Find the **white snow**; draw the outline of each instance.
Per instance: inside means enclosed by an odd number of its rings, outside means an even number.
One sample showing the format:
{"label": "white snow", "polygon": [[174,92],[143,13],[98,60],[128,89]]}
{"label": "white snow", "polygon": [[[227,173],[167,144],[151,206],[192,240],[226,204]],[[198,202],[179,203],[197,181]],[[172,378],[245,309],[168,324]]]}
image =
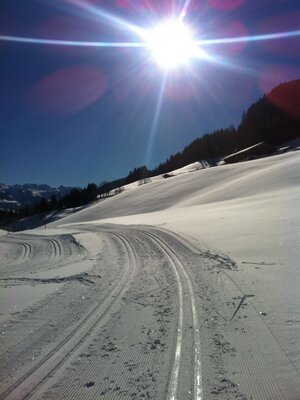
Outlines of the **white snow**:
{"label": "white snow", "polygon": [[16,200],[12,200],[2,199],[1,198],[0,203],[9,204],[18,205],[19,207],[20,203]]}
{"label": "white snow", "polygon": [[[50,279],[45,292],[54,323],[65,320],[66,327],[58,331],[64,337],[64,329],[74,329],[74,339],[67,341],[63,348],[74,362],[61,378],[55,374],[47,381],[43,390],[52,386],[53,392],[67,398],[96,398],[96,394],[85,391],[85,382],[92,382],[98,395],[106,390],[105,376],[112,374],[111,395],[122,388],[129,396],[134,375],[143,386],[155,387],[158,393],[165,393],[165,382],[155,370],[150,370],[158,383],[150,384],[143,372],[159,365],[171,365],[172,348],[176,348],[178,368],[163,372],[162,376],[178,377],[179,398],[187,398],[188,383],[182,372],[184,363],[196,366],[200,359],[204,366],[204,399],[229,399],[247,393],[248,398],[281,400],[284,393],[289,400],[300,398],[300,354],[298,349],[300,340],[300,298],[299,294],[300,280],[299,256],[300,252],[300,152],[295,151],[242,163],[206,168],[197,163],[172,172],[172,178],[154,177],[146,185],[129,184],[121,194],[100,201],[82,210],[50,223],[47,229],[39,228],[18,236],[3,235],[0,249],[4,257],[2,286],[7,285],[5,292],[18,293],[18,286],[10,286],[11,282],[23,284],[19,277],[36,278]],[[236,263],[237,269],[225,270],[210,268],[220,254]],[[113,306],[101,323],[101,335],[95,336],[90,328],[110,302]],[[168,334],[180,330],[175,323],[178,304],[182,306],[178,314],[184,334],[177,334],[177,342],[182,344],[175,346]],[[69,320],[70,313],[78,314],[78,321],[88,315],[87,323],[76,330]],[[192,354],[198,330],[198,317],[201,334],[196,352],[198,361],[193,364]],[[183,249],[175,239],[177,233],[189,243],[191,253]],[[92,307],[100,296],[103,300],[94,312],[85,312],[85,301]],[[44,306],[31,306],[34,313],[33,319],[43,311]],[[151,237],[151,226],[159,227],[161,236]],[[28,287],[22,295],[27,306],[31,304]],[[0,312],[7,314],[14,301],[9,301]],[[46,356],[42,364],[46,370],[53,361]],[[32,244],[33,251],[20,247],[20,242]],[[60,285],[58,300],[53,297],[53,288]],[[159,328],[168,328],[164,336],[156,337]],[[57,277],[67,277],[66,283],[53,283]],[[52,343],[62,343],[51,330]],[[239,308],[240,298],[244,302],[237,317],[232,317]],[[80,353],[84,343],[81,338],[86,338],[86,353]],[[82,354],[88,354],[88,363],[82,362]],[[12,321],[4,331],[15,328]],[[184,268],[193,273],[191,281]],[[173,232],[166,240],[163,235],[169,231]],[[161,241],[160,252],[153,250]],[[138,365],[137,372],[132,371],[132,365]],[[16,390],[23,390],[22,381]],[[166,344],[167,351],[163,351],[162,342]],[[17,331],[21,338],[22,331],[20,326]],[[60,351],[54,354],[60,361]],[[18,342],[11,338],[12,347]],[[4,379],[5,387],[12,387]],[[128,382],[124,387],[118,382]],[[154,359],[152,354],[161,354]],[[5,281],[10,272],[12,277]],[[36,299],[40,301],[40,291]]]}
{"label": "white snow", "polygon": [[294,139],[290,141],[286,142],[286,143],[281,145],[280,148],[285,147],[290,147],[295,149],[299,149],[300,145],[300,138],[295,138],[297,139]]}

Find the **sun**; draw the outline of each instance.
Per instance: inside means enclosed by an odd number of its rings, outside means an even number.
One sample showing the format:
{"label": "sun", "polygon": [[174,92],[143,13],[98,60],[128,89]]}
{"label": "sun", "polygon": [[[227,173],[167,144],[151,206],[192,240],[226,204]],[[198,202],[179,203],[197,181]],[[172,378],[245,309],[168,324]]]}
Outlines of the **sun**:
{"label": "sun", "polygon": [[176,20],[168,20],[160,24],[153,29],[147,32],[147,37],[146,39],[148,48],[150,49],[156,62],[165,70],[175,69],[181,66],[188,64],[191,58],[195,53],[196,48],[192,33],[188,26],[183,23],[180,19]]}

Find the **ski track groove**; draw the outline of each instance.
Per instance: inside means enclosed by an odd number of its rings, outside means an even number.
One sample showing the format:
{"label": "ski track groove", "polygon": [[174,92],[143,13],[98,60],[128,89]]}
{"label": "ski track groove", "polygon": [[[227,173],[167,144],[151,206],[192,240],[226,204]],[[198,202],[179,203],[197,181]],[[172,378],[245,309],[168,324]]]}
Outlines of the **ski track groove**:
{"label": "ski track groove", "polygon": [[[37,382],[32,385],[26,385],[27,394],[21,398],[24,400],[30,398],[33,392],[43,383],[60,367],[68,360],[72,352],[73,352],[79,348],[99,323],[109,312],[112,307],[120,297],[122,297],[128,284],[127,276],[129,272],[131,277],[134,273],[132,272],[129,263],[117,285],[103,303],[97,304],[91,311],[67,336],[48,353],[34,366],[18,379],[0,395],[1,400],[3,400],[23,385],[29,378],[33,378],[35,373],[42,367],[45,367],[47,362],[56,356],[59,357],[58,352],[62,351],[64,347],[68,345],[76,334],[80,329],[84,330],[84,326],[93,319],[94,315],[99,313],[98,309],[104,306],[105,303],[109,303],[102,312],[96,319],[96,321],[92,321],[92,325],[77,339],[75,345],[71,345],[71,347],[65,355],[60,355],[61,359],[57,362],[55,360],[55,366],[49,371]],[[121,234],[112,234],[117,237],[118,237],[125,247],[130,261],[134,258],[135,260],[135,253],[129,242]]]}
{"label": "ski track groove", "polygon": [[[130,266],[128,266],[119,282],[110,295],[103,303],[109,303],[96,320],[92,322],[92,326],[78,338],[74,346],[71,345],[71,348],[56,364],[39,382],[34,384],[34,386],[30,388],[30,392],[23,397],[24,400],[30,398],[33,390],[35,389],[47,380],[47,378],[51,375],[62,365],[69,359],[71,353],[77,349],[86,339],[95,328],[96,326],[109,311],[118,298],[122,296],[127,284],[126,276],[130,270]],[[6,398],[25,383],[27,379],[32,378],[35,373],[42,367],[45,367],[46,363],[60,351],[69,343],[80,329],[84,329],[84,327],[93,317],[97,312],[98,309],[103,305],[98,303],[88,315],[56,346],[48,353],[34,366],[22,376],[12,385],[5,390],[0,396],[2,400]],[[128,241],[122,235],[114,234],[117,237],[122,241],[128,253],[129,252],[133,251]],[[133,257],[129,256],[129,260]]]}
{"label": "ski track groove", "polygon": [[11,347],[0,355],[0,370],[8,365],[10,361],[22,351],[24,350],[32,343],[33,339],[45,326],[51,322],[51,320],[48,320],[40,326],[27,336],[22,339],[21,341]]}
{"label": "ski track groove", "polygon": [[32,248],[31,244],[25,242],[23,243],[19,243],[23,248],[23,250],[21,258],[20,263],[22,263],[29,258],[32,252]]}
{"label": "ski track groove", "polygon": [[51,244],[52,248],[52,252],[51,257],[57,260],[61,258],[62,258],[63,254],[62,245],[60,241],[56,239],[52,238],[51,239],[47,239],[47,241]]}
{"label": "ski track groove", "polygon": [[48,241],[50,244],[52,248],[51,255],[52,260],[53,258],[55,259],[59,258],[57,256],[57,250],[56,243],[51,239],[48,240]]}
{"label": "ski track groove", "polygon": [[[64,387],[64,391],[58,394],[54,392],[52,396],[47,396],[47,400],[53,399],[57,400],[72,399],[79,398],[76,395],[78,391],[78,386],[74,385],[74,383],[71,378],[68,385]],[[95,365],[83,365],[81,369],[80,376],[82,381],[88,382],[95,371],[99,368],[103,367],[103,361],[100,357],[98,361]],[[111,385],[111,383],[108,379],[105,384],[98,388],[96,392],[93,392],[93,398],[99,398],[96,396],[101,396],[101,392],[105,392]],[[125,373],[120,376],[117,375],[118,379],[118,386],[124,387],[128,379],[128,375],[129,374]],[[115,370],[119,367],[114,363],[108,371],[107,370],[107,375],[113,380],[116,376]],[[140,355],[140,351],[138,348],[133,351],[131,350],[132,358],[134,358],[136,354]],[[142,360],[146,362],[151,360],[151,354],[147,354]],[[121,358],[117,359],[120,364],[123,360],[122,356]],[[116,398],[120,398],[120,394],[116,392]],[[110,396],[110,399],[114,399],[115,396]]]}
{"label": "ski track groove", "polygon": [[168,399],[171,400],[177,400],[178,378],[180,366],[182,335],[182,322],[183,298],[182,294],[183,290],[179,271],[181,271],[188,285],[190,294],[194,336],[194,372],[193,370],[194,378],[194,400],[203,400],[202,378],[201,367],[201,352],[200,329],[196,308],[196,302],[194,292],[191,281],[187,273],[183,264],[173,249],[160,237],[152,232],[142,231],[145,234],[156,243],[167,257],[171,263],[175,274],[178,285],[179,301],[179,308],[180,306],[178,321],[178,334],[176,348],[174,358],[174,363],[171,374],[171,382],[170,380]]}
{"label": "ski track groove", "polygon": [[[64,266],[66,263],[64,260],[65,253],[64,248],[65,245],[70,254],[69,243],[64,244],[64,242],[58,239],[50,238],[36,237],[34,245],[29,242],[19,242],[23,238],[17,237],[18,242],[13,244],[20,246],[22,250],[22,253],[17,261],[9,265],[9,262],[1,271],[1,275],[7,277],[20,273],[24,273],[24,269],[26,269],[26,273],[34,273],[46,270],[56,269],[60,266]],[[42,256],[42,260],[38,262],[34,262],[33,257],[33,252],[35,257],[36,255]],[[32,262],[30,267],[28,261],[29,257]],[[67,263],[69,263],[69,256],[67,253]],[[62,264],[58,265],[58,260],[61,260]],[[11,243],[11,241],[4,240],[7,243]],[[78,262],[77,258],[74,262]],[[43,261],[47,260],[47,262]]]}
{"label": "ski track groove", "polygon": [[14,262],[8,263],[11,264],[18,265],[22,263],[30,256],[32,251],[32,247],[29,243],[25,242],[20,242],[18,237],[16,241],[11,240],[15,238],[14,236],[10,237],[7,237],[1,238],[1,242],[6,243],[6,244],[15,246],[16,245],[20,247],[21,249],[21,253],[18,257],[18,259],[13,261]]}
{"label": "ski track groove", "polygon": [[54,250],[54,257],[57,259],[62,257],[63,255],[63,251],[61,243],[59,240],[53,238],[48,240],[52,243]]}
{"label": "ski track groove", "polygon": [[[125,233],[109,232],[109,235],[116,237],[126,252],[128,261],[125,265],[122,276],[116,278],[114,282],[118,282],[110,294],[88,312],[78,324],[74,323],[66,337],[55,344],[53,348],[39,360],[18,379],[0,395],[0,399],[10,398],[11,393],[13,399],[41,399],[36,394],[45,393],[47,399],[64,399],[69,400],[79,398],[78,385],[73,381],[79,368],[81,381],[89,382],[104,367],[103,360],[100,356],[94,363],[84,363],[68,375],[68,379],[58,392],[52,392],[48,380],[70,361],[73,353],[80,351],[82,347],[89,342],[89,335],[99,327],[106,324],[107,319],[114,316],[114,305],[119,302],[129,288],[138,265],[136,251],[130,240],[126,238]],[[195,294],[191,280],[185,266],[176,252],[176,246],[169,244],[168,236],[172,237],[197,255],[195,249],[186,245],[179,235],[170,235],[166,230],[167,238],[159,236],[159,230],[146,230],[139,229],[140,233],[149,239],[165,256],[177,281],[178,300],[178,310],[175,324],[173,345],[170,349],[171,355],[169,374],[166,385],[166,400],[179,400],[181,387],[179,380],[181,372],[190,365],[184,365],[184,348],[183,333],[184,327],[191,319],[193,323],[193,350],[194,358],[192,362],[191,375],[193,379],[193,389],[192,394],[194,400],[203,400],[200,331]],[[252,380],[245,384],[248,393],[254,396],[279,400],[283,398],[284,390],[272,375],[272,370],[268,364],[265,352],[261,347],[260,340],[256,337],[249,335],[246,343],[249,348],[256,349],[252,359],[230,360],[233,370],[243,370],[252,376]],[[52,238],[38,239],[37,243],[23,242],[19,237],[15,245],[22,249],[14,265],[18,267],[12,273],[29,266],[30,259],[38,254],[47,256],[51,260],[46,268],[50,268],[69,251],[67,240],[59,240]],[[35,341],[43,327],[51,321],[44,321],[44,324],[0,355],[0,369],[16,364],[18,355],[23,352]],[[110,399],[115,400],[126,394],[122,391],[116,393],[111,387],[111,383],[108,379],[99,386],[95,386],[93,392],[86,388],[82,395],[88,398],[102,397],[102,392],[108,392]],[[107,371],[107,375],[113,379],[118,376],[118,386],[125,387],[128,380],[128,373],[118,375],[119,362],[129,361],[121,351]],[[253,308],[265,327],[288,359],[287,355],[269,327],[253,305]],[[243,295],[247,296],[226,270],[221,271]],[[151,364],[151,355],[147,353],[142,357],[145,364]],[[187,304],[191,311],[191,317],[185,317],[183,311]],[[242,350],[244,343],[240,336],[237,342]],[[33,264],[30,271],[34,271],[42,266]],[[130,350],[132,355],[136,355],[139,350],[135,348]],[[229,329],[229,325],[236,320],[232,317],[225,329]],[[289,383],[295,386],[295,379],[289,378]],[[189,300],[185,300],[183,293],[189,293]],[[135,240],[142,246],[143,242],[136,237]],[[253,381],[258,383],[258,387],[253,387]],[[49,391],[41,392],[46,387]],[[25,393],[20,395],[24,387]],[[240,309],[241,303],[234,314]],[[72,345],[73,336],[75,340]],[[149,251],[150,256],[154,255]]]}
{"label": "ski track groove", "polygon": [[[259,351],[254,360],[255,364],[255,368],[253,368],[253,362],[249,361],[245,356],[242,367],[248,371],[249,375],[257,376],[256,380],[258,383],[263,375],[263,380],[265,384],[259,386],[259,392],[261,396],[263,393],[263,398],[269,399],[270,398],[278,400],[282,400],[282,394],[274,380],[270,370],[266,362]],[[251,344],[253,349],[259,349],[257,342],[249,335],[248,339],[247,344]],[[252,385],[250,384],[248,389],[248,393],[252,393],[253,389]],[[240,367],[239,363],[237,361],[236,365]]]}
{"label": "ski track groove", "polygon": [[181,280],[173,258],[168,253],[161,244],[159,240],[158,240],[148,233],[145,234],[154,241],[163,252],[166,256],[170,263],[175,274],[176,279],[178,288],[178,305],[179,313],[178,311],[177,332],[177,337],[174,356],[173,365],[171,371],[169,384],[168,395],[168,400],[173,400],[177,399],[178,381],[179,372],[180,368],[181,356],[181,352],[183,333],[183,290]]}
{"label": "ski track groove", "polygon": [[[78,391],[78,386],[74,385],[73,379],[69,379],[69,383],[63,387],[63,389],[59,393],[55,393],[47,395],[47,399],[64,400],[72,399],[77,398],[76,394]],[[132,264],[133,268],[130,275],[133,275],[136,269],[136,255],[134,250],[131,244],[123,235],[119,234],[111,233],[113,235],[117,237],[122,242],[125,247],[127,251],[129,264]],[[99,358],[99,362],[96,363],[96,365],[84,365],[80,375],[82,381],[89,381],[91,376],[95,370],[103,368],[103,362],[102,358]],[[124,296],[127,285],[125,281],[125,285],[121,289],[115,300]],[[102,391],[107,389],[110,384],[109,380],[106,386],[104,384],[97,392],[100,396]],[[124,381],[127,377],[122,375]],[[112,378],[114,376],[113,374],[109,376]],[[127,282],[131,282],[130,278]],[[123,275],[127,275],[126,273]],[[77,374],[77,370],[75,373]],[[93,394],[96,395],[96,393]]]}
{"label": "ski track groove", "polygon": [[[273,336],[271,331],[264,321],[258,314],[254,306],[252,306],[255,313],[260,320],[265,332],[258,336],[256,332],[251,331],[251,327],[247,327],[247,322],[243,322],[243,327],[245,331],[249,332],[246,341],[242,334],[235,337],[235,342],[241,349],[246,347],[253,349],[254,359],[252,360],[245,357],[242,365],[236,360],[230,360],[232,365],[236,365],[236,369],[245,371],[249,376],[253,375],[259,388],[258,390],[252,383],[247,383],[248,391],[255,399],[262,393],[264,393],[265,399],[280,400],[284,398],[291,399],[297,399],[291,394],[285,392],[285,389],[299,387],[299,376],[298,372],[283,350],[280,345]],[[269,350],[265,350],[264,345],[267,341],[269,345],[274,339],[272,352],[282,354],[281,363],[282,369],[291,368],[289,375],[284,378],[284,388],[282,384],[275,379],[266,356]]]}
{"label": "ski track groove", "polygon": [[[46,393],[47,400],[53,399],[58,400],[83,398],[92,399],[98,398],[103,396],[103,393],[109,393],[109,399],[114,400],[120,399],[121,393],[123,396],[125,392],[122,389],[121,391],[112,389],[112,382],[109,380],[102,380],[100,386],[97,385],[97,379],[91,393],[89,389],[82,389],[82,382],[88,382],[94,379],[93,377],[100,374],[96,372],[101,370],[104,366],[102,357],[97,358],[95,363],[90,363],[82,364],[73,371],[69,377],[66,385],[57,393]],[[138,367],[134,373],[126,370],[121,374],[119,373],[120,365],[127,364],[128,362],[128,353],[120,351],[117,356],[117,363],[112,362],[106,373],[114,383],[113,386],[117,386],[124,389],[130,380],[133,386],[134,384],[134,377],[138,376],[139,371]],[[139,359],[138,365],[142,362],[142,365],[152,365],[152,370],[154,367],[153,356],[150,352],[143,355],[142,360],[140,348],[137,346],[130,348],[130,357],[132,360]],[[76,381],[76,376],[80,376],[80,387]],[[134,239],[141,244],[143,243],[136,239]],[[135,253],[135,251],[131,244],[130,245]],[[82,393],[83,390],[86,390],[86,393]],[[114,336],[112,331],[110,336]],[[102,337],[106,337],[103,333]],[[117,328],[115,332],[119,329]]]}
{"label": "ski track groove", "polygon": [[[251,344],[253,349],[256,349],[257,353],[255,365],[253,365],[246,357],[243,361],[244,365],[240,365],[239,362],[235,363],[239,368],[248,370],[249,375],[257,375],[256,381],[259,381],[260,377],[264,375],[264,387],[260,386],[261,392],[265,393],[265,398],[271,398],[275,400],[281,400],[283,393],[277,382],[275,381],[270,368],[266,360],[260,347],[260,343],[250,335],[247,340],[247,345]],[[299,376],[299,372],[293,362],[280,343],[266,322],[261,316],[254,304],[252,304],[252,307],[255,312],[257,317],[261,322],[270,336],[270,340],[274,341],[284,356],[286,357],[290,364]],[[223,273],[240,292],[241,296],[247,296],[241,287],[230,275],[227,271],[223,270]],[[289,383],[293,386],[299,386],[299,381],[295,382],[295,378],[289,378]],[[249,385],[248,389],[249,393],[253,392],[253,386]],[[232,322],[233,318],[227,322],[229,323],[225,330],[228,330],[229,324]]]}

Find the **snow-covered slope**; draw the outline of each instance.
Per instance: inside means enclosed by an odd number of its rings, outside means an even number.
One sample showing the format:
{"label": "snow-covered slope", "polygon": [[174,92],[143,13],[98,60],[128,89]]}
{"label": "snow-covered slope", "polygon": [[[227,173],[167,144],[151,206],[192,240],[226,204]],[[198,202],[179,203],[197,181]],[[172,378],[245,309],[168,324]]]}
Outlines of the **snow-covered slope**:
{"label": "snow-covered slope", "polygon": [[144,222],[146,217],[141,215],[156,212],[166,211],[173,208],[186,209],[196,206],[216,207],[215,203],[226,205],[243,202],[247,199],[253,201],[265,197],[270,199],[270,204],[274,204],[272,194],[277,193],[275,199],[288,193],[298,193],[300,155],[299,151],[237,164],[228,165],[192,171],[186,167],[186,173],[177,174],[175,170],[171,178],[165,179],[161,176],[153,178],[148,184],[139,186],[128,185],[120,195],[102,200],[88,208],[62,220],[61,223],[74,223],[109,219],[131,215],[135,215],[134,220]]}

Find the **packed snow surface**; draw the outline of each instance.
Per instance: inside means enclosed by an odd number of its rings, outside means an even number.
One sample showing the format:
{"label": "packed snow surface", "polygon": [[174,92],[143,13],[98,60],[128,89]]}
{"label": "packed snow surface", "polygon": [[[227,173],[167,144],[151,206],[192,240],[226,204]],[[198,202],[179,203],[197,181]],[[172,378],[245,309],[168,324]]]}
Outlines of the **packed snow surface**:
{"label": "packed snow surface", "polygon": [[100,200],[91,206],[50,224],[49,229],[37,229],[18,234],[0,234],[0,279],[2,302],[1,315],[0,398],[67,399],[195,399],[281,399],[296,400],[300,398],[300,297],[299,293],[300,217],[300,152],[295,151],[262,159],[205,169],[200,162],[172,172],[167,179],[160,175],[142,186],[137,183],[126,186],[124,191],[116,196]]}

